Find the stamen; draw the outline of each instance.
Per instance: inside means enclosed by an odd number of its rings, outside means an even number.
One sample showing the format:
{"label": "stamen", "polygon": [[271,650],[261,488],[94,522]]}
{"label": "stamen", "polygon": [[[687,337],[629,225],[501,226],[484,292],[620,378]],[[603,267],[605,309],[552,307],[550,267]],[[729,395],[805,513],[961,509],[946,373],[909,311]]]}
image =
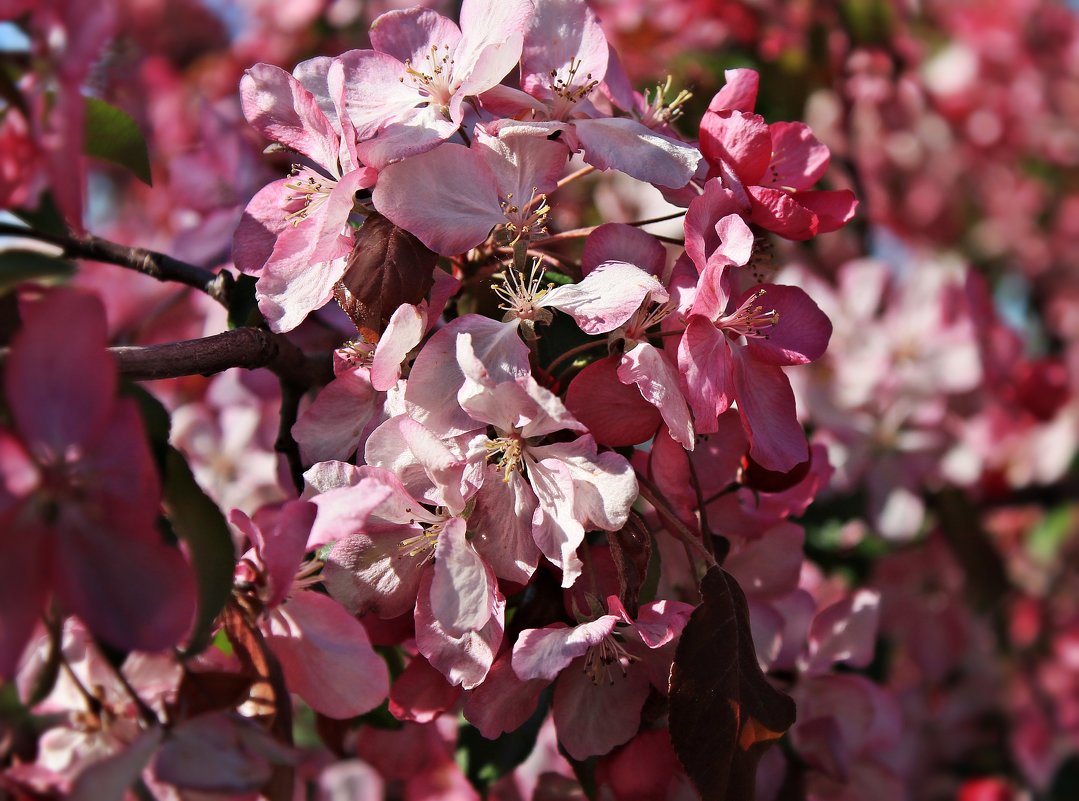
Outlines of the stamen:
{"label": "stamen", "polygon": [[284,186],[293,193],[286,197],[286,202],[290,204],[300,201],[304,202],[300,208],[285,215],[285,220],[296,226],[326,202],[337,182],[298,164],[293,164],[289,177],[293,179]]}
{"label": "stamen", "polygon": [[515,471],[520,472],[520,465],[522,461],[523,447],[522,441],[516,437],[501,437],[494,440],[487,441],[484,446],[488,452],[487,459],[489,460],[499,454],[498,467],[503,473],[503,481],[509,483],[511,473]]}
{"label": "stamen", "polygon": [[412,558],[428,551],[424,561],[434,558],[434,551],[442,526],[441,522],[423,526],[421,533],[403,540],[399,543],[399,549],[402,554]]}
{"label": "stamen", "polygon": [[768,339],[769,335],[760,330],[771,327],[779,323],[779,313],[774,310],[765,310],[762,305],[752,305],[766,294],[766,290],[760,289],[745,300],[733,313],[719,319],[716,323],[716,328],[749,338],[757,338]]}
{"label": "stamen", "polygon": [[612,669],[612,665],[617,665],[623,677],[627,677],[629,665],[640,660],[631,654],[615,639],[614,635],[608,635],[598,644],[589,648],[586,653],[583,671],[595,685],[605,682],[612,686],[615,682],[615,675]]}
{"label": "stamen", "polygon": [[672,89],[672,76],[668,74],[665,83],[657,84],[653,94],[645,89],[644,96],[645,106],[640,115],[641,122],[649,127],[658,127],[669,124],[683,115],[684,111],[682,107],[692,98],[692,93],[684,89],[680,90],[674,98],[668,100],[667,95]]}
{"label": "stamen", "polygon": [[533,186],[531,195],[527,203],[520,205],[513,200],[513,193],[509,193],[505,198],[500,200],[500,206],[507,221],[506,229],[515,235],[508,244],[512,245],[522,238],[527,241],[535,234],[544,233],[547,215],[551,210],[548,204],[546,195],[538,192],[537,188]]}
{"label": "stamen", "polygon": [[535,259],[530,269],[529,276],[525,279],[524,274],[510,268],[494,275],[491,289],[502,302],[499,307],[507,313],[506,318],[549,322],[551,317],[549,310],[534,305],[555,285],[550,283],[543,287],[542,282],[544,270],[540,259]]}

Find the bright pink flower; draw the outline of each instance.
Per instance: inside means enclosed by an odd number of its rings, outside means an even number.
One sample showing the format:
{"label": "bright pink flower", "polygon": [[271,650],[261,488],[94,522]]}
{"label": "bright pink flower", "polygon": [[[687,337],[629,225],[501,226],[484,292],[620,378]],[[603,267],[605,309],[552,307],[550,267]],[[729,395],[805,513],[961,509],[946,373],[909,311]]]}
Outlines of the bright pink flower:
{"label": "bright pink flower", "polygon": [[26,311],[26,325],[15,335],[5,369],[6,391],[13,427],[0,433],[0,562],[9,568],[0,590],[0,676],[10,677],[23,646],[51,595],[63,611],[77,615],[95,636],[123,650],[161,650],[179,642],[191,624],[195,603],[193,574],[179,551],[162,543],[157,526],[161,488],[135,402],[117,398],[117,367],[107,351],[104,312],[95,298],[57,290]]}
{"label": "bright pink flower", "polygon": [[241,96],[248,121],[264,136],[305,157],[308,162],[295,168],[292,177],[272,183],[258,192],[248,204],[234,238],[234,262],[241,271],[258,277],[257,293],[261,312],[275,331],[287,331],[297,326],[308,314],[331,300],[334,285],[341,279],[355,234],[348,224],[357,191],[374,185],[376,172],[360,163],[355,151],[354,133],[343,107],[344,78],[341,64],[326,57],[299,63],[291,75],[272,65],[258,64],[248,70],[241,82]]}
{"label": "bright pink flower", "polygon": [[524,31],[532,12],[532,0],[465,0],[460,11],[461,27],[432,10],[419,8],[387,12],[374,22],[369,33],[374,50],[352,50],[339,57],[345,69],[346,103],[360,143],[359,151],[365,162],[381,168],[392,162],[426,152],[455,134],[466,119],[465,99],[497,86],[520,59]]}
{"label": "bright pink flower", "polygon": [[[525,629],[513,647],[512,666],[517,677],[524,681],[536,680],[557,681],[553,702],[553,714],[560,742],[575,760],[605,753],[635,735],[640,725],[640,712],[652,684],[648,661],[667,661],[668,672],[670,654],[659,655],[658,649],[671,645],[680,634],[692,610],[689,604],[667,601],[643,604],[635,621],[630,617],[615,595],[607,598],[608,613],[572,627],[559,623],[540,629]],[[661,690],[666,689],[664,675]]]}
{"label": "bright pink flower", "polygon": [[752,113],[757,94],[758,74],[750,69],[726,70],[727,84],[712,100],[700,126],[700,148],[710,167],[709,177],[720,177],[724,186],[733,192],[746,220],[789,239],[802,240],[841,228],[853,217],[858,204],[851,191],[810,191],[827,169],[830,158],[828,148],[819,142],[804,123],[779,122],[768,125],[760,115]]}
{"label": "bright pink flower", "polygon": [[809,363],[824,353],[831,333],[831,323],[804,291],[796,287],[762,284],[738,294],[733,293],[731,268],[745,263],[751,250],[752,234],[738,215],[729,215],[714,225],[722,243],[703,265],[698,264],[701,274],[686,319],[686,328],[677,348],[684,393],[693,411],[696,430],[700,433],[716,431],[717,419],[735,400],[750,442],[750,456],[767,470],[786,472],[809,458],[805,437],[796,415],[794,396],[782,366]]}
{"label": "bright pink flower", "polygon": [[308,589],[318,582],[319,561],[302,561],[317,508],[307,501],[292,501],[279,509],[265,508],[252,519],[235,509],[230,518],[233,525],[246,535],[252,547],[237,566],[237,582],[256,588],[264,609],[259,623],[268,644],[280,663],[288,686],[316,711],[331,718],[351,718],[376,708],[389,693],[389,677],[385,662],[373,651],[363,625],[328,596]]}
{"label": "bright pink flower", "polygon": [[453,684],[470,688],[483,681],[501,641],[505,603],[494,574],[466,536],[466,521],[443,508],[433,513],[389,470],[372,466],[356,467],[340,463],[321,463],[306,473],[309,483],[321,493],[312,497],[320,513],[309,545],[337,540],[326,558],[325,580],[330,593],[354,613],[372,611],[384,618],[393,618],[415,608],[417,648]]}

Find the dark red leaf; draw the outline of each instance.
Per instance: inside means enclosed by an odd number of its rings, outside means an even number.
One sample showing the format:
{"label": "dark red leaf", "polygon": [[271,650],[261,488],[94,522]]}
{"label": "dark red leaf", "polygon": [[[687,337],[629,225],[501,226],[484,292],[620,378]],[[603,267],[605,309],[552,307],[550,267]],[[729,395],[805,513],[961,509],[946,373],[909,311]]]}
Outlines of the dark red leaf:
{"label": "dark red leaf", "polygon": [[377,212],[371,212],[357,234],[355,245],[348,259],[345,274],[334,290],[335,299],[356,326],[358,331],[374,342],[384,329],[392,313],[402,304],[417,304],[426,297],[433,284],[433,271],[438,257],[408,231],[398,227]]}
{"label": "dark red leaf", "polygon": [[795,706],[792,699],[772,686],[759,668],[752,642],[746,598],[734,578],[717,566],[710,569],[701,582],[702,603],[693,611],[677,646],[671,677],[669,729],[675,752],[704,801],[755,801],[754,784],[758,760],[770,744],[795,722]]}
{"label": "dark red leaf", "polygon": [[626,524],[619,530],[608,535],[610,553],[615,566],[619,582],[619,597],[631,616],[635,618],[638,610],[640,590],[646,578],[652,553],[652,544],[650,535],[644,521],[638,513],[631,512]]}

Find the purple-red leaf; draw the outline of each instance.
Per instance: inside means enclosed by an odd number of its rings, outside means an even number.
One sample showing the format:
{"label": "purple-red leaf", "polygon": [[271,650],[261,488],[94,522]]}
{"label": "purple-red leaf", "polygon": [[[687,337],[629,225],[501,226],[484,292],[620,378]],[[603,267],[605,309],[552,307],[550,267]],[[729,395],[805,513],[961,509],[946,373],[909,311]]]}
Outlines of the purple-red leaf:
{"label": "purple-red leaf", "polygon": [[758,761],[771,742],[777,739],[795,722],[795,706],[792,699],[772,686],[759,668],[752,641],[747,604],[743,592],[731,575],[717,566],[710,569],[701,582],[702,602],[693,612],[682,633],[671,672],[669,729],[675,752],[704,801],[754,801],[754,783]]}
{"label": "purple-red leaf", "polygon": [[417,304],[426,297],[433,284],[433,272],[438,257],[413,235],[376,212],[371,212],[359,230],[342,279],[334,288],[334,297],[362,334],[375,342],[396,309],[403,304]]}

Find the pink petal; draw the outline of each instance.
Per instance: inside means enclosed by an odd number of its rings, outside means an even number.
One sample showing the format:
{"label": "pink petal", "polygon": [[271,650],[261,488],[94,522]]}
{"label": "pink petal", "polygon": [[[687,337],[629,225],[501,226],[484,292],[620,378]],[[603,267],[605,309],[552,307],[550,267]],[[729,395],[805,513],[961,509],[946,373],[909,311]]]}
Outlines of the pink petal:
{"label": "pink petal", "polygon": [[719,235],[716,229],[717,222],[731,214],[738,214],[742,211],[732,192],[724,187],[719,179],[711,179],[705,183],[704,192],[689,203],[684,223],[685,241],[685,249],[699,272],[703,272],[710,257],[719,246]]}
{"label": "pink petal", "polygon": [[376,390],[386,391],[395,386],[401,374],[401,365],[408,353],[419,344],[425,332],[426,324],[426,316],[418,307],[405,303],[394,311],[376,347],[371,367],[371,384]]}
{"label": "pink petal", "polygon": [[195,610],[195,582],[190,567],[179,551],[162,543],[156,529],[125,529],[108,519],[93,519],[72,508],[57,524],[58,535],[62,537],[62,546],[54,554],[55,592],[62,607],[80,618],[94,634],[112,646],[125,650],[158,651],[177,644],[190,628]]}
{"label": "pink petal", "polygon": [[600,643],[613,632],[620,618],[612,614],[572,627],[557,623],[541,629],[524,629],[513,648],[512,664],[515,674],[522,680],[543,679],[551,682],[576,658],[584,655],[589,648]]}
{"label": "pink petal", "polygon": [[121,801],[128,797],[128,791],[139,778],[155,754],[164,736],[163,728],[155,726],[142,732],[119,752],[105,757],[80,770],[71,787],[70,793],[65,796],[70,801]]}
{"label": "pink petal", "polygon": [[[253,543],[265,568],[271,593],[266,602],[267,607],[278,606],[291,592],[293,580],[307,549],[308,538],[318,510],[314,504],[306,501],[291,501],[275,512],[273,520],[266,520],[267,526],[254,528]],[[235,526],[237,518],[244,516],[239,510],[233,510],[229,519]],[[259,522],[263,522],[261,515],[255,515]]]}
{"label": "pink petal", "polygon": [[303,411],[291,431],[300,448],[302,460],[306,463],[348,459],[366,438],[381,409],[383,399],[371,386],[368,369],[359,367],[340,374],[322,389],[311,404]]}
{"label": "pink petal", "polygon": [[217,713],[208,713],[186,720],[174,727],[161,747],[153,767],[153,773],[158,780],[178,787],[206,792],[239,794],[254,793],[268,781],[272,774],[272,764],[287,764],[295,760],[291,750],[280,744],[254,722],[242,717]]}
{"label": "pink petal", "polygon": [[338,540],[327,556],[323,574],[324,583],[331,597],[339,602],[352,614],[361,615],[372,611],[380,617],[386,619],[400,616],[414,607],[422,575],[429,572],[422,569],[428,552],[415,553],[402,546],[403,534],[383,533],[367,536],[354,536]]}
{"label": "pink petal", "polygon": [[640,728],[640,715],[651,685],[646,672],[631,665],[624,677],[618,664],[610,665],[606,676],[600,676],[595,684],[584,671],[583,660],[579,659],[566,670],[556,685],[553,704],[553,714],[560,742],[570,756],[578,760],[605,753],[632,738]]}
{"label": "pink petal", "polygon": [[742,184],[749,185],[757,184],[767,169],[771,155],[771,137],[768,125],[760,115],[738,111],[727,111],[722,113],[706,112],[700,124],[700,147],[705,159],[714,167],[722,163],[728,164]]}
{"label": "pink petal", "polygon": [[373,171],[362,169],[348,173],[335,185],[325,203],[317,212],[281,234],[272,254],[260,274],[256,289],[260,309],[273,331],[287,332],[301,323],[310,312],[321,307],[332,297],[333,286],[342,276],[345,265],[343,258],[352,248],[351,230],[346,236],[347,221],[354,204],[354,192],[373,181]]}
{"label": "pink petal", "polygon": [[669,643],[679,636],[694,608],[691,604],[675,601],[662,600],[642,604],[638,612],[637,619],[631,624],[644,643],[651,649],[657,649]]}
{"label": "pink petal", "polygon": [[655,132],[635,120],[626,118],[577,119],[574,126],[587,163],[601,170],[616,169],[634,178],[659,186],[675,188],[685,186],[693,176],[701,159],[701,154],[692,146]]}
{"label": "pink petal", "polygon": [[761,182],[767,186],[796,191],[809,189],[822,177],[828,166],[830,158],[829,149],[818,140],[806,124],[799,122],[776,122],[769,127],[772,139],[772,156],[768,171]]}
{"label": "pink petal", "polygon": [[300,591],[268,618],[266,641],[280,662],[288,686],[316,711],[335,719],[348,719],[365,713],[379,706],[389,693],[389,674],[385,662],[372,649],[363,625],[331,598],[316,592]]}
{"label": "pink petal", "polygon": [[549,99],[552,95],[550,88],[550,72],[555,69],[563,79],[568,79],[569,64],[578,64],[575,86],[590,80],[602,80],[607,69],[608,44],[595,14],[584,2],[539,3],[527,30],[521,61],[522,88],[533,96]]}
{"label": "pink petal", "polygon": [[243,111],[249,123],[265,137],[290,149],[307,156],[316,164],[336,175],[338,166],[339,137],[318,105],[316,98],[291,75],[278,67],[259,63],[248,69],[239,84]]}
{"label": "pink petal", "polygon": [[576,553],[578,546],[583,542],[585,531],[581,523],[573,514],[574,484],[568,467],[559,460],[552,459],[545,462],[528,461],[528,473],[530,482],[538,502],[533,518],[533,536],[541,552],[554,564],[563,570],[562,587],[572,586],[583,566]]}
{"label": "pink petal", "polygon": [[752,205],[751,222],[788,239],[799,241],[807,240],[819,233],[819,217],[808,208],[800,203],[800,199],[803,193],[794,196],[782,190],[752,185],[749,189]]}
{"label": "pink petal", "polygon": [[472,149],[482,157],[494,176],[499,196],[507,200],[511,198],[518,204],[526,202],[535,194],[547,194],[554,191],[569,159],[570,152],[563,142],[550,140],[544,127],[519,123],[513,120],[507,120],[476,128]]}
{"label": "pink petal", "polygon": [[819,358],[826,350],[832,331],[832,324],[828,318],[802,289],[791,286],[767,284],[758,287],[766,292],[760,299],[760,304],[779,313],[778,322],[767,330],[767,339],[748,339],[749,352],[755,359],[774,365],[806,364]]}
{"label": "pink petal", "polygon": [[756,70],[745,68],[725,70],[725,85],[714,97],[708,107],[708,111],[717,112],[727,110],[734,110],[746,112],[752,112],[756,102],[759,84],[759,74]]}
{"label": "pink petal", "polygon": [[466,699],[463,711],[466,719],[476,727],[485,738],[494,739],[505,733],[518,729],[535,711],[540,694],[548,683],[541,680],[523,681],[516,675],[511,663],[511,652],[507,650],[501,654],[493,664],[482,684],[475,688]]}
{"label": "pink petal", "polygon": [[566,405],[574,416],[585,425],[599,444],[615,447],[633,445],[647,441],[655,434],[661,420],[658,409],[643,398],[638,390],[621,382],[618,375],[618,356],[610,356],[589,364],[573,378],[566,392]]}
{"label": "pink petal", "polygon": [[448,684],[444,676],[431,666],[429,662],[421,656],[414,656],[404,671],[394,682],[390,693],[389,710],[394,717],[400,720],[422,723],[430,722],[455,705],[461,694],[461,689]]}
{"label": "pink petal", "polygon": [[441,629],[451,635],[456,636],[483,628],[490,618],[494,606],[496,582],[488,567],[465,537],[466,522],[455,516],[444,524],[436,545],[430,601],[431,610]]}
{"label": "pink petal", "polygon": [[[17,503],[4,510],[7,514],[0,514],[0,528],[4,533],[0,538],[0,564],[6,567],[0,585],[0,679],[10,681],[14,676],[24,649],[45,607],[51,580],[50,551],[53,545],[53,534],[49,529],[33,520],[31,511]],[[29,518],[24,524],[18,526],[15,520]]]}
{"label": "pink petal", "polygon": [[[484,241],[493,227],[505,221],[494,176],[482,156],[475,151],[458,144],[446,143],[430,151],[386,167],[380,175],[373,193],[373,201],[377,210],[397,225],[411,232],[431,249],[445,256],[453,256],[464,252]],[[431,175],[439,175],[439,181],[430,180]]]}
{"label": "pink petal", "polygon": [[519,471],[510,471],[507,482],[495,465],[487,465],[484,482],[475,496],[475,504],[469,519],[469,529],[472,534],[472,543],[483,559],[498,577],[523,584],[528,582],[537,567],[539,552],[532,535],[532,521],[535,513],[536,497]]}
{"label": "pink petal", "polygon": [[860,589],[848,598],[837,602],[818,613],[811,624],[809,635],[809,654],[801,668],[808,674],[826,673],[834,663],[845,662],[853,667],[864,668],[873,660],[880,609],[880,593],[870,589]]}
{"label": "pink petal", "polygon": [[430,605],[432,574],[428,570],[420,586],[415,609],[417,649],[452,683],[471,690],[483,681],[493,662],[503,637],[504,627],[505,599],[496,588],[494,608],[486,625],[480,631],[467,631],[457,637],[442,629],[434,615]]}
{"label": "pink petal", "polygon": [[842,227],[854,217],[859,202],[850,190],[839,190],[835,191],[821,191],[799,192],[796,200],[818,218],[818,233],[827,233],[837,230]]}
{"label": "pink petal", "polygon": [[508,325],[477,315],[466,315],[450,322],[429,339],[415,359],[404,394],[405,403],[409,414],[430,429],[444,436],[453,436],[477,429],[476,422],[457,404],[457,394],[465,380],[457,360],[457,334],[471,333],[473,352],[483,363],[495,383],[530,374],[528,363],[528,350],[513,325]]}
{"label": "pink petal", "polygon": [[[380,170],[389,165],[430,151],[455,134],[460,126],[460,122],[448,119],[439,106],[429,103],[401,110],[396,118],[384,123],[366,139],[357,144],[357,156],[363,163]],[[416,96],[417,103],[426,99],[420,96]]]}
{"label": "pink petal", "polygon": [[805,434],[797,418],[794,396],[789,381],[780,367],[757,362],[743,353],[743,348],[736,348],[733,375],[739,411],[750,441],[750,456],[768,470],[786,472],[808,459],[809,454]]}
{"label": "pink petal", "polygon": [[678,365],[681,372],[681,389],[693,412],[696,431],[701,434],[715,431],[717,416],[729,407],[733,399],[734,388],[731,373],[731,349],[727,339],[707,318],[694,314],[689,317],[687,327],[678,347]]}
{"label": "pink petal", "polygon": [[662,275],[666,262],[666,252],[659,240],[637,227],[618,223],[606,223],[595,229],[586,239],[581,259],[582,273],[586,276],[605,262],[619,262],[631,264],[651,275],[658,277]]}
{"label": "pink petal", "polygon": [[694,446],[694,433],[688,405],[678,386],[679,374],[662,351],[647,343],[640,343],[623,356],[618,371],[618,379],[625,384],[636,384],[642,396],[659,410],[673,438],[690,451]]}
{"label": "pink petal", "polygon": [[291,180],[286,178],[270,183],[257,192],[247,205],[233,236],[232,258],[236,268],[245,274],[258,276],[273,252],[277,239],[291,224],[287,218],[286,199],[290,191],[284,187]]}
{"label": "pink petal", "polygon": [[455,49],[461,37],[461,32],[455,23],[429,9],[414,7],[403,10],[393,10],[380,15],[371,25],[369,35],[372,46],[375,50],[388,54],[403,63],[410,60],[416,70],[425,71],[425,58],[431,57],[431,47],[437,47],[439,56],[443,55],[443,45],[451,51]]}
{"label": "pink petal", "polygon": [[24,311],[24,325],[13,337],[6,365],[6,384],[8,404],[15,426],[35,458],[59,461],[70,456],[78,457],[85,444],[101,430],[113,406],[117,384],[117,367],[105,348],[107,343],[106,321],[103,308],[98,298],[68,290],[52,290],[39,303]]}
{"label": "pink petal", "polygon": [[533,12],[533,4],[527,0],[465,0],[461,7],[460,19],[464,37],[457,49],[455,59],[459,69],[467,70],[459,91],[460,95],[476,95],[498,85],[517,64],[522,54],[524,34]]}
{"label": "pink petal", "polygon": [[345,102],[349,117],[355,128],[356,135],[361,141],[370,138],[381,128],[401,115],[407,114],[423,101],[423,97],[410,82],[400,81],[406,74],[406,67],[400,60],[390,55],[370,50],[352,50],[338,56],[344,72]]}
{"label": "pink petal", "polygon": [[655,277],[632,264],[621,262],[605,262],[594,269],[579,283],[559,286],[549,291],[540,301],[544,307],[557,309],[571,316],[585,333],[595,335],[612,331],[627,322],[647,298],[661,304],[669,298],[668,293]]}
{"label": "pink petal", "polygon": [[804,532],[800,527],[790,523],[782,523],[770,529],[759,538],[746,543],[729,556],[723,567],[734,576],[747,595],[756,599],[770,599],[785,595],[797,588],[803,561]]}

